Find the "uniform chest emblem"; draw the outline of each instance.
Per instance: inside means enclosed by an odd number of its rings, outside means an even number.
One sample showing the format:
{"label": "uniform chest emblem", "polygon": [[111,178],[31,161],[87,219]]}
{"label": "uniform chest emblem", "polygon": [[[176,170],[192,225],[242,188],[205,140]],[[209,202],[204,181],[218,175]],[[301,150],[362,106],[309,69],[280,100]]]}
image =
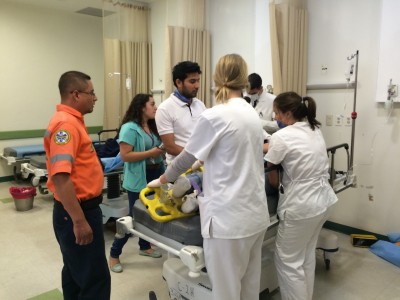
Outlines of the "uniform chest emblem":
{"label": "uniform chest emblem", "polygon": [[61,145],[63,145],[67,144],[70,140],[71,136],[69,132],[65,130],[59,130],[54,136],[54,140],[56,144]]}

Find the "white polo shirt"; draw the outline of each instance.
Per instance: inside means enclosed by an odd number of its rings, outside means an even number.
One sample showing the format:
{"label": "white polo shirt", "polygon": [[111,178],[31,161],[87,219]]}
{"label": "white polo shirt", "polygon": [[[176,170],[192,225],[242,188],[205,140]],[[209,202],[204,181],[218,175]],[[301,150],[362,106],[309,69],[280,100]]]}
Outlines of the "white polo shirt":
{"label": "white polo shirt", "polygon": [[317,128],[313,131],[307,122],[297,122],[286,127],[273,134],[269,142],[269,149],[264,159],[273,164],[277,165],[281,164],[283,169],[282,182],[284,193],[280,195],[278,206],[278,214],[281,219],[299,220],[316,216],[322,213],[337,201],[337,197],[329,183],[329,164],[325,142],[321,131]]}
{"label": "white polo shirt", "polygon": [[[203,102],[196,98],[193,98],[190,107],[184,102],[177,98],[175,95],[171,94],[169,98],[162,102],[158,108],[156,114],[155,119],[159,135],[169,134],[173,133],[177,145],[184,147],[186,144],[200,115],[206,108]],[[173,160],[175,156],[166,153],[167,164]]]}
{"label": "white polo shirt", "polygon": [[262,147],[263,131],[255,110],[242,98],[232,98],[228,103],[217,105],[203,112],[199,119],[191,137],[186,146],[185,150],[204,162],[203,183],[204,196],[199,198],[199,204],[202,233],[203,238],[213,238],[236,239],[250,236],[265,230],[269,225],[269,216],[265,188],[265,182],[263,164],[263,151]]}

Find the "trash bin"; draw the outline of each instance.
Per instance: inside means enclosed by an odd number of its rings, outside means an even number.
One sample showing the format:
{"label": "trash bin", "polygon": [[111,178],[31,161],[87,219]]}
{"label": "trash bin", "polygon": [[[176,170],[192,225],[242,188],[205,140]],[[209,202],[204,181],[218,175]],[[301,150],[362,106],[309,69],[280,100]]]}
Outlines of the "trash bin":
{"label": "trash bin", "polygon": [[36,188],[34,187],[10,187],[9,191],[12,196],[13,197],[15,206],[17,211],[26,211],[32,209],[34,197],[36,196]]}

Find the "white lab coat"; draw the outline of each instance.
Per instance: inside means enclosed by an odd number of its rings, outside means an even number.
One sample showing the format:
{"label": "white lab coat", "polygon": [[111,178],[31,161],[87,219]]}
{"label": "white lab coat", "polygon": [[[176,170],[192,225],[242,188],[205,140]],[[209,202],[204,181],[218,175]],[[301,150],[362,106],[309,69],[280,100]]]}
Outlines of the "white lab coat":
{"label": "white lab coat", "polygon": [[246,237],[266,229],[269,224],[269,217],[265,191],[265,182],[263,164],[262,142],[264,135],[260,122],[253,108],[241,98],[233,98],[227,103],[217,105],[203,112],[199,119],[191,137],[184,150],[193,155],[204,163],[203,184],[204,196],[199,198],[199,205],[201,216],[202,234],[204,238],[219,238],[232,239]]}
{"label": "white lab coat", "polygon": [[[274,133],[275,131],[279,130],[279,127],[277,123],[273,118],[273,102],[276,97],[275,95],[269,93],[264,89],[262,93],[260,94],[256,104],[255,106],[253,100],[249,105],[253,106],[261,120],[263,129],[266,131],[270,134]],[[251,96],[249,95],[247,94],[247,96]]]}
{"label": "white lab coat", "polygon": [[184,150],[204,162],[203,183],[204,196],[199,198],[202,234],[204,241],[205,261],[213,288],[213,296],[215,300],[258,300],[261,266],[261,251],[263,236],[270,223],[265,188],[265,183],[263,167],[263,153],[262,148],[263,132],[260,121],[254,109],[241,98],[233,98],[226,103],[217,105],[203,112],[199,119],[191,137]]}
{"label": "white lab coat", "polygon": [[286,127],[274,133],[270,139],[268,152],[265,156],[266,160],[276,165],[281,164],[283,169],[282,182],[281,181],[285,193],[280,195],[278,207],[278,213],[281,221],[286,218],[293,219],[303,219],[313,217],[322,213],[337,201],[337,198],[329,183],[329,163],[326,150],[326,145],[321,131],[317,128],[313,131],[307,122],[297,122],[294,124]]}
{"label": "white lab coat", "polygon": [[337,198],[328,181],[329,164],[324,140],[321,131],[317,128],[313,131],[307,122],[297,122],[294,124],[286,127],[273,134],[270,140],[268,153],[264,156],[266,160],[276,165],[281,164],[283,169],[282,182],[283,191],[280,195],[278,206],[278,213],[280,220],[276,242],[275,261],[278,273],[278,278],[281,291],[282,299],[311,300],[314,281],[315,257],[315,249],[319,233],[323,224],[328,219],[330,207],[337,202]]}

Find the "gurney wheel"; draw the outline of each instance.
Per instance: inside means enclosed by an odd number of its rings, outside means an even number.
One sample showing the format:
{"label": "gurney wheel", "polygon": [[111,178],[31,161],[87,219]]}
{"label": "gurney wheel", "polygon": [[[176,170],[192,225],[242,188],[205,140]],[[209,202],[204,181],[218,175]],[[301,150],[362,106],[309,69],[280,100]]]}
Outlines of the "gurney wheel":
{"label": "gurney wheel", "polygon": [[38,187],[40,194],[44,195],[48,194],[48,190],[47,187],[42,187],[44,186],[40,185]]}
{"label": "gurney wheel", "polygon": [[33,187],[37,187],[39,185],[40,179],[40,178],[33,176],[30,177],[30,182]]}

